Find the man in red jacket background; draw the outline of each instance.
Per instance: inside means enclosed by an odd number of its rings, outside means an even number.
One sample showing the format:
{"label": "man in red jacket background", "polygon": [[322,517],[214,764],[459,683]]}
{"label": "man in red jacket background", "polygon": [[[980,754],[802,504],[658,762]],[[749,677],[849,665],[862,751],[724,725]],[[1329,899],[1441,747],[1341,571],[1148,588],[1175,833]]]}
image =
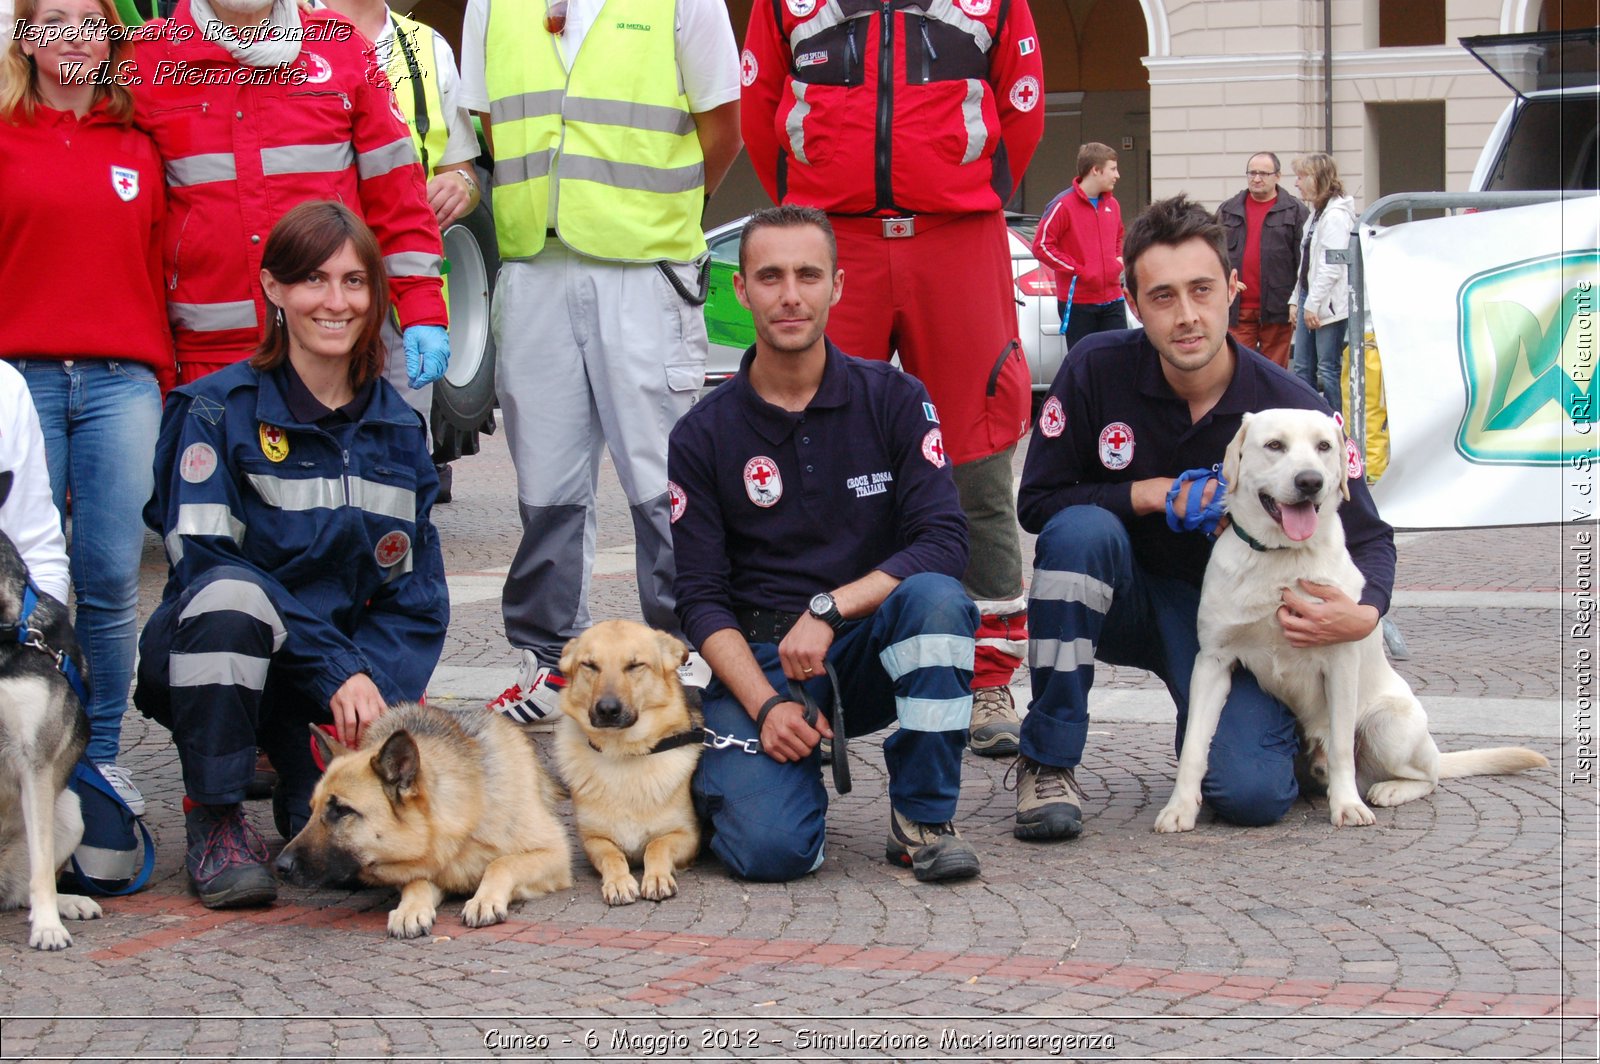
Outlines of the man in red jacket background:
{"label": "man in red jacket background", "polygon": [[181,381],[187,382],[247,357],[256,347],[267,310],[259,278],[265,239],[284,212],[306,200],[339,200],[361,215],[378,237],[403,333],[408,384],[418,389],[444,373],[449,353],[441,278],[442,246],[413,143],[370,45],[343,17],[326,11],[302,11],[290,0],[182,0],[172,17],[146,24],[129,68],[116,73],[128,83],[136,103],[135,123],[153,138],[165,164],[168,200],[163,247],[163,271]]}
{"label": "man in red jacket background", "polygon": [[1077,164],[1078,174],[1071,186],[1051,200],[1042,217],[1032,247],[1035,258],[1055,271],[1058,311],[1063,322],[1069,352],[1084,337],[1097,332],[1129,328],[1121,287],[1123,226],[1119,204],[1111,193],[1120,177],[1116,152],[1104,143],[1092,142],[1080,146]]}
{"label": "man in red jacket background", "polygon": [[922,9],[905,0],[786,0],[754,4],[742,54],[742,132],[755,171],[774,202],[818,207],[828,213],[837,237],[839,262],[850,282],[828,321],[829,338],[853,355],[885,361],[898,351],[903,369],[922,380],[933,401],[926,449],[931,460],[951,463],[969,529],[972,559],[962,581],[981,611],[973,682],[972,749],[990,757],[1018,752],[1018,720],[1007,685],[1026,654],[1026,605],[1011,467],[1015,445],[1028,428],[1030,377],[1018,336],[1008,240],[1003,212],[1043,132],[1043,67],[1028,0],[963,0]]}

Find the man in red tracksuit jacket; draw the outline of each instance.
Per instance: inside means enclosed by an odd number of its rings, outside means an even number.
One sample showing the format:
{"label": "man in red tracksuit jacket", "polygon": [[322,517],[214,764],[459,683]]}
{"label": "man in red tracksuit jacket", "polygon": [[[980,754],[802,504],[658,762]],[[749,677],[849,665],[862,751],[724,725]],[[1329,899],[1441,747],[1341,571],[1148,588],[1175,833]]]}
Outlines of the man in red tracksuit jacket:
{"label": "man in red tracksuit jacket", "polygon": [[814,206],[827,212],[837,237],[839,262],[850,282],[830,318],[828,336],[852,355],[885,360],[898,351],[903,369],[922,380],[934,401],[928,415],[938,426],[931,459],[950,461],[969,526],[972,558],[962,580],[982,615],[977,635],[971,745],[979,755],[1010,755],[1018,750],[1018,724],[1008,685],[1026,650],[1026,605],[1011,467],[1016,443],[1028,429],[1030,376],[1018,337],[1008,238],[1002,211],[1033,155],[1043,129],[1043,67],[1028,0],[961,0],[925,8],[915,0],[756,0],[742,54],[742,133],[756,172],[774,202]]}
{"label": "man in red tracksuit jacket", "polygon": [[[163,243],[164,280],[181,381],[187,382],[252,354],[268,311],[259,278],[265,240],[282,214],[305,200],[338,199],[360,214],[378,237],[407,348],[408,377],[414,389],[442,374],[449,354],[441,278],[442,244],[411,138],[369,44],[352,25],[336,14],[268,3],[248,18],[207,0],[182,0],[171,18],[148,23],[139,33],[134,59],[117,72],[134,93],[136,124],[153,138],[165,164],[168,202]],[[220,33],[225,19],[250,25],[283,23],[278,36],[245,45]]]}
{"label": "man in red tracksuit jacket", "polygon": [[1120,177],[1116,152],[1108,146],[1094,141],[1080,146],[1077,163],[1078,177],[1046,206],[1031,248],[1036,259],[1055,271],[1057,303],[1069,351],[1084,337],[1097,332],[1127,328],[1126,307],[1121,288],[1123,227],[1120,206],[1111,193]]}

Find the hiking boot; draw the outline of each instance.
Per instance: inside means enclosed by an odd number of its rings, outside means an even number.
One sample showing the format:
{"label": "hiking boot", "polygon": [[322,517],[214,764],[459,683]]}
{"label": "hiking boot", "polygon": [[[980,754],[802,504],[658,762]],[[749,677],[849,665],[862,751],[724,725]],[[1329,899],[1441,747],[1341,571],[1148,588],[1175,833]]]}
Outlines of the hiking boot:
{"label": "hiking boot", "polygon": [[891,809],[891,823],[886,849],[886,859],[891,863],[911,868],[916,879],[927,882],[971,878],[979,873],[979,860],[971,845],[962,838],[950,822],[931,824],[912,821]]}
{"label": "hiking boot", "polygon": [[517,682],[488,704],[487,708],[503,715],[517,724],[531,724],[558,712],[560,694],[567,681],[556,668],[539,665],[531,653],[524,652],[524,661]]}
{"label": "hiking boot", "polygon": [[1082,810],[1083,792],[1076,782],[1074,769],[1044,765],[1022,756],[1015,764],[1017,801],[1014,829],[1015,838],[1030,840],[1068,839],[1077,837],[1082,832]]}
{"label": "hiking boot", "polygon": [[1017,755],[1020,749],[1020,722],[1009,686],[995,686],[974,689],[969,739],[969,747],[975,755],[987,757],[1007,757]]}
{"label": "hiking boot", "polygon": [[147,809],[144,797],[132,780],[128,770],[113,763],[100,763],[95,766],[101,775],[128,807],[135,816],[142,817]]}
{"label": "hiking boot", "polygon": [[237,908],[270,904],[276,898],[276,882],[268,864],[268,853],[265,843],[244,817],[242,805],[206,806],[184,799],[187,844],[186,866],[195,890],[204,906],[215,909]]}

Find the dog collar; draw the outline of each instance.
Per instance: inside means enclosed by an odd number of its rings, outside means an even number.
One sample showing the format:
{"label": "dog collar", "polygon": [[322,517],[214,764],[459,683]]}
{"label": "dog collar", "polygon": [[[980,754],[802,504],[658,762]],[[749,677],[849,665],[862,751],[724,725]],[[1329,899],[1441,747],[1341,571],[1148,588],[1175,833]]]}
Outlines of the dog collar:
{"label": "dog collar", "polygon": [[1272,550],[1287,549],[1282,546],[1269,547],[1261,543],[1243,530],[1237,521],[1231,521],[1228,526],[1254,550],[1260,552],[1267,552]]}
{"label": "dog collar", "polygon": [[87,706],[90,698],[85,683],[74,661],[65,651],[56,649],[44,641],[43,633],[29,625],[31,617],[40,600],[38,591],[30,577],[26,584],[19,619],[15,626],[0,629],[0,638],[43,652],[51,658],[57,670],[61,672],[83,705]]}
{"label": "dog collar", "polygon": [[[665,737],[649,750],[647,754],[655,754],[690,745],[703,745],[706,735],[705,728],[693,728],[686,731]],[[590,741],[589,746],[597,752],[604,752]]]}

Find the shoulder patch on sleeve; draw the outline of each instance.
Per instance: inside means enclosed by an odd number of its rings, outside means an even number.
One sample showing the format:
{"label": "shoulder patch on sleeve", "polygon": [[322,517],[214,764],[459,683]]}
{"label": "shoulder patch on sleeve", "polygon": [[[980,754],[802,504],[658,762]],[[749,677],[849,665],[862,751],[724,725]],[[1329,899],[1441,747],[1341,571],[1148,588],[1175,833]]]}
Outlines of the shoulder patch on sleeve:
{"label": "shoulder patch on sleeve", "polygon": [[190,415],[214,426],[219,425],[223,419],[224,409],[223,405],[212,399],[202,396],[195,396],[190,405]]}

